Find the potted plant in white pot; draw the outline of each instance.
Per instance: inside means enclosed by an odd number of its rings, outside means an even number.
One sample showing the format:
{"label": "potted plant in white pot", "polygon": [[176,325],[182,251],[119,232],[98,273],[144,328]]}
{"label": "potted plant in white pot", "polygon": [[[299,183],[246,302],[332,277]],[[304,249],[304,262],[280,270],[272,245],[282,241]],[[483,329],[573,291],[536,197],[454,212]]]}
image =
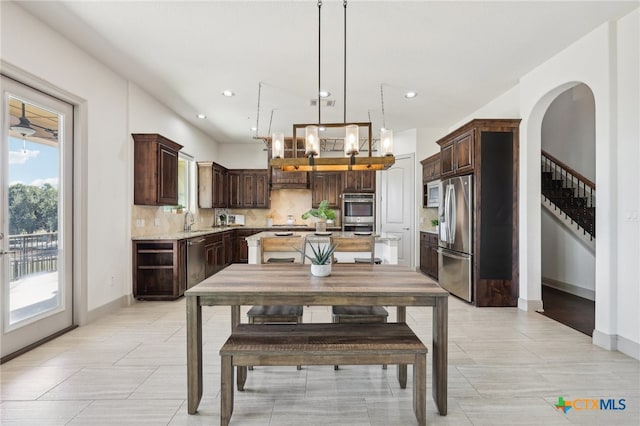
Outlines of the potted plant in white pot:
{"label": "potted plant in white pot", "polygon": [[336,249],[337,245],[331,243],[323,244],[318,242],[315,247],[310,241],[309,243],[308,243],[312,251],[312,255],[308,255],[304,250],[297,250],[311,261],[311,271],[312,275],[320,277],[330,276],[331,271],[331,262],[333,254]]}
{"label": "potted plant in white pot", "polygon": [[322,232],[326,231],[326,220],[335,220],[335,210],[329,208],[329,202],[325,199],[320,202],[318,208],[313,208],[302,214],[302,219],[306,220],[310,217],[314,217],[317,219],[316,224],[316,232]]}

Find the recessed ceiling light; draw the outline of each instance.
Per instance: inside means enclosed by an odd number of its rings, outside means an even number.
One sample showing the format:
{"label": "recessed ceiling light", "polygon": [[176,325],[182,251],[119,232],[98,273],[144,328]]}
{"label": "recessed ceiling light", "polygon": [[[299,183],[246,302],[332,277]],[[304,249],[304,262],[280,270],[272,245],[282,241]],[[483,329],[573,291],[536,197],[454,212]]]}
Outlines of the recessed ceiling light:
{"label": "recessed ceiling light", "polygon": [[332,95],[331,94],[331,93],[327,91],[320,91],[319,94],[320,97],[322,98],[326,98]]}
{"label": "recessed ceiling light", "polygon": [[417,92],[413,91],[409,91],[404,94],[404,97],[408,99],[413,98],[415,98],[417,96]]}
{"label": "recessed ceiling light", "polygon": [[205,119],[208,117],[204,114],[200,113],[201,114],[197,114],[197,118],[201,119]]}
{"label": "recessed ceiling light", "polygon": [[250,129],[251,131],[255,131],[258,129],[255,127],[251,127]]}
{"label": "recessed ceiling light", "polygon": [[226,97],[230,97],[235,96],[235,93],[229,90],[224,90],[222,93],[222,95]]}

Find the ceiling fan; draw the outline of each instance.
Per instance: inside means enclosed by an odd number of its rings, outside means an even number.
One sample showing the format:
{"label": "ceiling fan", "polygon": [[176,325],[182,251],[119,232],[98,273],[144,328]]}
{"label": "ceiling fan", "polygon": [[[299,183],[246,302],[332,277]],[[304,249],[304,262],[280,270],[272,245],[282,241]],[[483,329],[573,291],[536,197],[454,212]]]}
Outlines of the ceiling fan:
{"label": "ceiling fan", "polygon": [[26,115],[26,104],[21,101],[21,117],[13,116],[10,117],[13,124],[10,125],[10,130],[20,134],[23,138],[31,136],[57,141],[58,137],[58,128],[51,128],[37,124],[28,119]]}
{"label": "ceiling fan", "polygon": [[26,116],[25,111],[25,104],[23,101],[22,106],[22,115],[19,119],[19,123],[15,125],[10,126],[10,129],[21,134],[23,137],[30,136],[36,133],[36,130],[31,127],[31,123]]}

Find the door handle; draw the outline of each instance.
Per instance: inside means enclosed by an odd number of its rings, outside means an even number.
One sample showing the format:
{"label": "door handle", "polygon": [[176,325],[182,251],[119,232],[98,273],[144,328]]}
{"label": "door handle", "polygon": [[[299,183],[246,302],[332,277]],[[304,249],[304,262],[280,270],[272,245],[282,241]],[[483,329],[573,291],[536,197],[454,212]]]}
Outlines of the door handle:
{"label": "door handle", "polygon": [[410,227],[404,227],[401,229],[406,230],[410,230]]}
{"label": "door handle", "polygon": [[4,255],[16,253],[18,251],[0,251],[0,255]]}

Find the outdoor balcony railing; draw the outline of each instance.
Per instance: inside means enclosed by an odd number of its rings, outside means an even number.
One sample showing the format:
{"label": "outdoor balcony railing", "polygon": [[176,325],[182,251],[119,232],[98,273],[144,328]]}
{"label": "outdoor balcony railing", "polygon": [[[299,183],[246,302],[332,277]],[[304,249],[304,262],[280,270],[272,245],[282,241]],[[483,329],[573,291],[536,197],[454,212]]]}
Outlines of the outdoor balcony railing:
{"label": "outdoor balcony railing", "polygon": [[11,235],[9,237],[9,251],[13,252],[10,257],[9,272],[10,282],[17,280],[24,276],[31,274],[45,272],[52,272],[57,270],[58,252],[58,232],[46,233]]}

